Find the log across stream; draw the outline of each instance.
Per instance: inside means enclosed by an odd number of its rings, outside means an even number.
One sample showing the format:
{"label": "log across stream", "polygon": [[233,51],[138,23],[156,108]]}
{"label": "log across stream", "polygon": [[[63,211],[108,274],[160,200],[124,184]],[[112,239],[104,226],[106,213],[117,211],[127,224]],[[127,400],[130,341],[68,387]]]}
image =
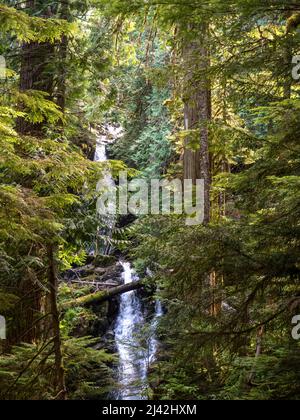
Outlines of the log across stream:
{"label": "log across stream", "polygon": [[[64,309],[69,309],[73,307],[82,306],[87,306],[102,303],[111,299],[116,296],[132,291],[142,288],[144,285],[142,281],[134,281],[133,283],[126,284],[111,288],[106,288],[106,290],[100,291],[86,295],[82,297],[70,300],[64,303]],[[79,282],[84,283],[85,282]]]}

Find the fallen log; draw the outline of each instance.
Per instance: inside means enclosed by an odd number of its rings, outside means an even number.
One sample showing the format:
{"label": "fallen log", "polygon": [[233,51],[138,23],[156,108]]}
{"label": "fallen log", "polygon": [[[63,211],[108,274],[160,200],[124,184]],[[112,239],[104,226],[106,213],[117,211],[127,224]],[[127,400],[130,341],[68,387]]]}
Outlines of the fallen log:
{"label": "fallen log", "polygon": [[68,301],[63,304],[63,309],[69,309],[78,306],[87,306],[95,304],[99,304],[104,302],[114,297],[130,291],[136,290],[144,287],[144,283],[141,281],[137,281],[131,283],[112,288],[112,289],[101,291]]}

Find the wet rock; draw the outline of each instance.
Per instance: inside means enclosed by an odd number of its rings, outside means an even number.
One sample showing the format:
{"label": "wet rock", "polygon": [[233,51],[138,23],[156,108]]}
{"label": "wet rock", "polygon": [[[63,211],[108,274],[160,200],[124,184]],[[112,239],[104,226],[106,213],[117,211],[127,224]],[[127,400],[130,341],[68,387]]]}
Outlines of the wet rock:
{"label": "wet rock", "polygon": [[93,265],[94,269],[93,270],[96,275],[96,276],[100,276],[100,277],[106,273],[107,269],[102,267],[96,267],[96,269]]}
{"label": "wet rock", "polygon": [[116,261],[112,264],[107,264],[112,260],[105,260],[105,265],[103,266],[88,265],[83,267],[76,268],[68,270],[64,273],[62,277],[63,281],[72,282],[85,282],[102,282],[115,283],[116,286],[122,284],[121,274],[122,272],[122,268],[120,264]]}
{"label": "wet rock", "polygon": [[[62,281],[66,282],[77,290],[82,290],[88,286],[90,289],[90,294],[99,290],[105,290],[107,283],[107,289],[123,284],[122,275],[123,270],[116,257],[112,256],[98,256],[89,264],[85,266],[71,269],[65,272],[62,277]],[[119,308],[119,298],[115,297],[108,302],[92,305],[91,310],[96,315],[96,319],[82,319],[72,333],[76,336],[85,336],[90,335],[95,337],[99,337],[99,342],[109,342],[112,338],[113,331],[112,326],[117,316]]]}
{"label": "wet rock", "polygon": [[122,269],[121,265],[117,264],[108,267],[103,275],[101,275],[101,281],[104,282],[116,282],[118,286],[119,285],[122,284],[122,279],[121,275],[123,270]]}
{"label": "wet rock", "polygon": [[92,265],[87,265],[85,266],[68,270],[63,274],[63,279],[67,281],[70,280],[74,280],[79,279],[90,276],[91,275],[94,273],[95,267]]}
{"label": "wet rock", "polygon": [[93,265],[98,268],[98,267],[103,268],[111,266],[118,263],[118,261],[116,257],[112,255],[99,255],[94,258]]}

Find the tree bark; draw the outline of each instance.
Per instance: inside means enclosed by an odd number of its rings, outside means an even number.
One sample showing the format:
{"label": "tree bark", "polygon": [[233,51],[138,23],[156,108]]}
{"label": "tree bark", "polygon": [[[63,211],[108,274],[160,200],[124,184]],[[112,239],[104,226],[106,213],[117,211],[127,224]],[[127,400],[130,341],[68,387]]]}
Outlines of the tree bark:
{"label": "tree bark", "polygon": [[[20,84],[20,91],[25,92],[29,90],[36,90],[46,92],[51,96],[53,92],[53,75],[50,68],[54,57],[55,48],[54,45],[47,42],[43,43],[33,42],[22,44],[21,53]],[[29,135],[40,137],[42,133],[43,124],[38,123],[36,124],[30,122],[20,117],[17,121],[17,130],[20,134]],[[26,3],[26,8],[32,12],[37,8],[34,0],[28,0]],[[41,17],[47,18],[51,18],[51,9],[47,9],[47,14]]]}
{"label": "tree bark", "polygon": [[[261,356],[262,350],[263,337],[265,330],[265,326],[261,326],[258,330],[257,335],[257,342],[255,355],[255,359],[257,359]],[[249,375],[248,380],[249,385],[252,385],[252,382],[255,376],[256,370],[256,366],[254,365]]]}
{"label": "tree bark", "polygon": [[56,270],[56,265],[54,255],[53,246],[49,244],[48,251],[48,259],[49,263],[48,276],[48,281],[50,293],[49,294],[51,311],[52,315],[52,324],[54,339],[55,368],[55,386],[57,393],[56,399],[64,400],[66,397],[65,372],[63,366],[63,359],[61,349],[61,341],[60,328],[59,313],[57,305],[57,292],[58,284]]}
{"label": "tree bark", "polygon": [[[211,174],[209,148],[209,131],[208,124],[211,119],[211,93],[210,82],[208,76],[208,72],[210,64],[208,44],[208,24],[202,24],[200,30],[196,31],[197,37],[185,46],[183,56],[185,66],[188,70],[186,77],[186,83],[184,96],[185,110],[184,108],[185,130],[193,130],[192,136],[188,136],[185,142],[184,157],[184,179],[192,179],[195,185],[197,179],[204,179],[204,223],[209,223],[210,219],[210,204]],[[198,142],[195,142],[195,131],[198,132]],[[199,38],[199,31],[201,35]]]}
{"label": "tree bark", "polygon": [[[64,114],[66,105],[66,94],[67,72],[67,67],[68,45],[68,37],[65,35],[63,35],[58,51],[59,67],[59,74],[57,75],[58,79],[57,83],[56,102],[61,109]],[[61,10],[59,15],[60,19],[66,20],[70,21],[70,9],[69,0],[65,0],[61,6]]]}

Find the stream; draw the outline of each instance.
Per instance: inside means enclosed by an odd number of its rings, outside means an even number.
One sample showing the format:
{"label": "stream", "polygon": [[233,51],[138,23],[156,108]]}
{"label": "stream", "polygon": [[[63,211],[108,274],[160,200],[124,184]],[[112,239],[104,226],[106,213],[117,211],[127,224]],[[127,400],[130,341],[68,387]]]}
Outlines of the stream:
{"label": "stream", "polygon": [[[121,300],[119,313],[115,327],[115,339],[119,357],[118,376],[118,380],[120,388],[117,392],[116,399],[121,400],[142,400],[147,399],[147,387],[148,389],[147,376],[148,370],[150,366],[155,360],[159,343],[156,336],[156,329],[159,317],[163,314],[161,303],[157,300],[155,306],[155,312],[151,322],[147,324],[142,308],[142,302],[138,295],[138,291],[131,291],[121,295]],[[125,284],[138,280],[138,277],[131,267],[130,263],[126,262],[121,262],[123,269],[123,280]]]}
{"label": "stream", "polygon": [[[117,399],[122,400],[135,400],[144,399],[144,392],[146,384],[148,363],[147,356],[147,349],[141,347],[139,334],[145,321],[142,313],[141,302],[135,290],[121,295],[120,309],[115,328],[115,337],[117,350],[119,355],[118,378],[120,389],[117,394]],[[123,278],[125,285],[137,279],[131,268],[130,262],[121,262],[123,269]]]}
{"label": "stream", "polygon": [[[155,311],[152,317],[152,321],[147,322],[145,314],[148,310],[143,310],[143,304],[138,291],[131,291],[121,295],[119,311],[115,324],[114,330],[115,344],[119,358],[116,375],[117,376],[118,388],[113,394],[114,400],[147,400],[147,395],[148,383],[147,379],[149,366],[155,361],[159,343],[156,332],[159,317],[163,314],[161,302],[156,299],[155,306]],[[104,162],[107,160],[106,147],[109,142],[108,137],[102,135],[97,138],[97,143],[95,157],[95,161]],[[128,284],[139,279],[132,268],[130,262],[120,261],[123,269],[122,278],[124,284]],[[115,188],[115,184],[111,174],[107,172],[103,180],[99,181],[98,190],[104,186],[107,188]],[[110,138],[118,136],[118,131],[113,127],[107,127]],[[108,226],[111,230],[115,222],[110,217]]]}

